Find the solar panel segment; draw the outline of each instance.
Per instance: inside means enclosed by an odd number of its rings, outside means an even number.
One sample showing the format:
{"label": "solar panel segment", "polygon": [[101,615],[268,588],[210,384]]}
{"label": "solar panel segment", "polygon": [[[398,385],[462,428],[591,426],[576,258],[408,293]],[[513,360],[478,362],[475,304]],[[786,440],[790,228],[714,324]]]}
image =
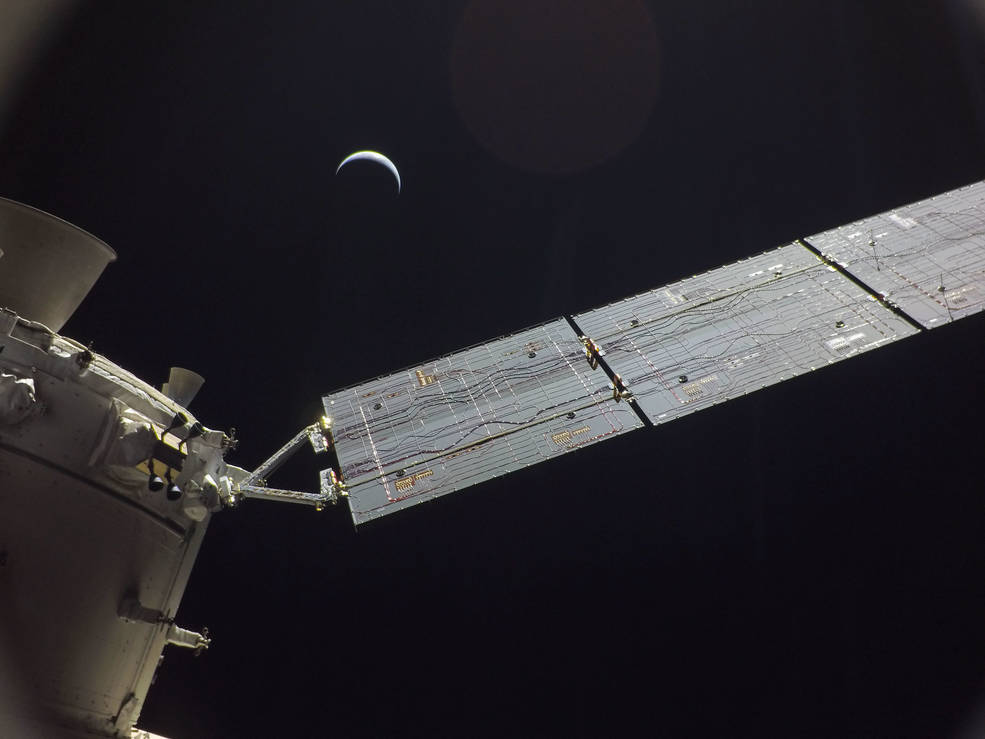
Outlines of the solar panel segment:
{"label": "solar panel segment", "polygon": [[327,415],[333,418],[334,439],[354,521],[358,524],[643,426],[627,403],[616,401],[606,373],[590,367],[582,342],[566,320],[560,319],[331,394],[323,398]]}
{"label": "solar panel segment", "polygon": [[572,317],[577,325],[604,348],[609,366],[624,379],[639,406],[653,424],[658,424],[799,375],[919,332],[912,326],[801,245],[792,244]]}
{"label": "solar panel segment", "polygon": [[985,186],[982,182],[864,219],[608,305],[563,318],[324,396],[325,411],[334,421],[334,443],[353,519],[358,524],[641,427],[644,419],[656,425],[834,363],[982,310],[985,305]]}
{"label": "solar panel segment", "polygon": [[897,305],[925,328],[934,328],[982,310],[985,306],[985,182],[979,182],[809,237],[803,240]]}

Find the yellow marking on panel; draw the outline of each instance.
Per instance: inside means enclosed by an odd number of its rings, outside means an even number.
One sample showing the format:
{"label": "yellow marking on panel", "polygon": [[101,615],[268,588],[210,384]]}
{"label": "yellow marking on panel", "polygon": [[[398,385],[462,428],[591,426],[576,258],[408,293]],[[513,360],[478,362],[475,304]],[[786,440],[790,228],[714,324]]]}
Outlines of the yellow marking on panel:
{"label": "yellow marking on panel", "polygon": [[572,436],[571,431],[565,431],[553,434],[551,438],[554,443],[558,445],[562,445],[566,443],[571,440]]}
{"label": "yellow marking on panel", "polygon": [[420,370],[416,370],[416,376],[420,386],[426,386],[431,384],[436,381],[436,375],[426,375]]}
{"label": "yellow marking on panel", "polygon": [[168,433],[163,436],[162,440],[164,444],[174,449],[180,449],[182,439],[176,435],[171,433]]}
{"label": "yellow marking on panel", "polygon": [[433,475],[433,470],[429,469],[411,476],[399,479],[395,481],[395,487],[398,492],[402,492],[415,486],[418,481]]}
{"label": "yellow marking on panel", "polygon": [[696,399],[704,394],[705,390],[704,386],[710,383],[719,381],[718,380],[717,374],[715,374],[687,384],[683,386],[683,390],[690,400]]}
{"label": "yellow marking on panel", "polygon": [[467,453],[470,452],[478,451],[480,447],[478,446],[471,446],[450,454],[445,457],[446,460],[450,460]]}
{"label": "yellow marking on panel", "polygon": [[[176,479],[181,472],[179,468],[174,468],[155,458],[139,462],[133,467],[143,473],[149,475],[153,474],[163,478]],[[162,434],[164,430],[152,425],[152,430],[155,438],[164,445],[178,451],[183,461],[187,456],[181,449],[182,439],[173,433],[169,432]]]}
{"label": "yellow marking on panel", "polygon": [[564,445],[571,441],[574,437],[591,432],[591,427],[587,425],[571,431],[567,430],[553,434],[551,438],[554,443],[558,445]]}
{"label": "yellow marking on panel", "polygon": [[[153,459],[142,461],[133,467],[143,473],[149,475],[151,474],[151,465],[153,468],[153,474],[163,478],[170,477],[176,480],[181,471],[177,469],[170,467],[162,461],[152,458]],[[150,462],[150,467],[147,463]]]}

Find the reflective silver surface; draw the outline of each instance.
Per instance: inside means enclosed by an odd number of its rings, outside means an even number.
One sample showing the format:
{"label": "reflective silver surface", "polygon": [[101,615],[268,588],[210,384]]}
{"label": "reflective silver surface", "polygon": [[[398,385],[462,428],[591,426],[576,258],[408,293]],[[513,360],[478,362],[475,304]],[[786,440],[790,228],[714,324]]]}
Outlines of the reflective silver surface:
{"label": "reflective silver surface", "polygon": [[796,376],[916,333],[917,329],[873,299],[858,286],[800,245],[788,245],[573,317],[578,326],[602,346],[610,367],[624,378],[642,410],[655,425]]}
{"label": "reflective silver surface", "polygon": [[[334,419],[336,448],[354,520],[358,524],[641,426],[642,417],[656,425],[843,360],[981,310],[985,303],[985,183],[978,183],[836,229],[617,302],[533,328],[326,396],[325,411]],[[612,384],[626,388],[629,400],[617,402]],[[598,351],[589,363],[583,338]]]}
{"label": "reflective silver surface", "polygon": [[358,524],[643,426],[627,402],[616,402],[604,371],[590,368],[581,341],[563,318],[325,396],[325,412],[333,419],[335,442],[354,520]]}
{"label": "reflective silver surface", "polygon": [[982,310],[985,305],[985,183],[979,182],[809,237],[806,241],[904,310],[926,328],[933,328]]}

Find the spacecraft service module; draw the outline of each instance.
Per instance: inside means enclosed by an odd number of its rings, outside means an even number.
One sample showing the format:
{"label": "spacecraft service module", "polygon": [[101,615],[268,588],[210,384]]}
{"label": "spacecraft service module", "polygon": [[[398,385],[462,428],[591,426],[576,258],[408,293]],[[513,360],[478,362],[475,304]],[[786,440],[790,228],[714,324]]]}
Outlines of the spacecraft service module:
{"label": "spacecraft service module", "polygon": [[[608,305],[569,315],[324,396],[325,417],[300,431],[253,472],[226,462],[236,443],[231,433],[209,429],[188,410],[203,378],[177,367],[159,390],[89,348],[57,333],[116,254],[97,238],[51,215],[8,200],[0,200],[0,668],[0,737],[152,737],[135,727],[166,645],[201,653],[211,645],[209,633],[180,627],[177,611],[211,515],[251,497],[323,507],[346,499],[356,525],[533,464],[645,427],[652,427],[977,313],[985,306],[985,183],[978,183],[786,244],[754,256]],[[295,451],[309,445],[326,459],[319,483],[308,491],[278,489],[267,480]]]}

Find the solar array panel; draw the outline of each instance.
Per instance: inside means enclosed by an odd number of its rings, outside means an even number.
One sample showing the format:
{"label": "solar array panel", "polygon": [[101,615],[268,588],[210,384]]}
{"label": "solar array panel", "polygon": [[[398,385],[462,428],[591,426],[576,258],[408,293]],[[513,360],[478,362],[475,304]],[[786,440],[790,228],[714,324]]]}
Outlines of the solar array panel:
{"label": "solar array panel", "polygon": [[573,317],[580,329],[603,347],[608,365],[622,377],[651,423],[658,424],[796,376],[918,332],[912,325],[886,308],[863,289],[800,245],[788,245]]}
{"label": "solar array panel", "polygon": [[325,396],[326,413],[333,418],[333,437],[354,520],[358,524],[643,426],[627,402],[618,402],[604,372],[592,371],[583,344],[566,319],[560,319]]}
{"label": "solar array panel", "polygon": [[982,310],[985,305],[985,182],[980,182],[908,205],[809,237],[805,241],[895,304],[926,328],[933,328]]}
{"label": "solar array panel", "polygon": [[325,412],[334,420],[334,443],[353,518],[358,524],[643,426],[645,421],[655,425],[805,373],[982,310],[985,305],[985,181],[878,215],[595,309],[554,321],[324,396]]}

